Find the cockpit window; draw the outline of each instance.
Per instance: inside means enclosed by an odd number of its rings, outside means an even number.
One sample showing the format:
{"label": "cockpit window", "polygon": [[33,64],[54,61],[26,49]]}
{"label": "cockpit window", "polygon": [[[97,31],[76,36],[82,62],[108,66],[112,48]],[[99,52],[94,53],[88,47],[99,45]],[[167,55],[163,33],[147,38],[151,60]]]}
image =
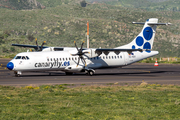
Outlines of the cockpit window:
{"label": "cockpit window", "polygon": [[21,56],[16,56],[15,60],[16,59],[21,59]]}
{"label": "cockpit window", "polygon": [[29,58],[30,57],[26,56],[26,59],[29,60]]}
{"label": "cockpit window", "polygon": [[26,57],[24,56],[21,57],[23,58],[21,59],[26,60]]}
{"label": "cockpit window", "polygon": [[27,56],[16,56],[15,59],[18,59],[29,60],[29,57]]}

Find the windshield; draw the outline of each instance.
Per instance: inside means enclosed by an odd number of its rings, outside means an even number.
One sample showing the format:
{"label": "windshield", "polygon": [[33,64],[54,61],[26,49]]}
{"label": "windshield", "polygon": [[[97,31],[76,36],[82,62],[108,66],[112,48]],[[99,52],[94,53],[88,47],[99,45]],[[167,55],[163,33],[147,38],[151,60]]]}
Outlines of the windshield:
{"label": "windshield", "polygon": [[16,59],[21,59],[21,56],[16,56],[15,60]]}
{"label": "windshield", "polygon": [[27,56],[16,56],[15,59],[18,59],[29,60],[29,57]]}

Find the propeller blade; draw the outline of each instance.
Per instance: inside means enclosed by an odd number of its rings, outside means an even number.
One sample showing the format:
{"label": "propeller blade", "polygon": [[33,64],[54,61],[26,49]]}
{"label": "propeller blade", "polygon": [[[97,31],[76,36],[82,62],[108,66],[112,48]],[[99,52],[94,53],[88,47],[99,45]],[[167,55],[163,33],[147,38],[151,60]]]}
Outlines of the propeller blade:
{"label": "propeller blade", "polygon": [[78,57],[78,61],[77,66],[78,66],[80,61],[80,57]]}
{"label": "propeller blade", "polygon": [[83,54],[88,53],[90,54],[90,52],[83,52]]}
{"label": "propeller blade", "polygon": [[84,42],[83,40],[80,51],[82,52],[82,49]]}
{"label": "propeller blade", "polygon": [[37,42],[37,38],[35,39],[37,47],[37,51],[39,51],[39,46]]}
{"label": "propeller blade", "polygon": [[82,57],[81,58],[81,59],[85,66],[87,66],[86,63],[85,59]]}
{"label": "propeller blade", "polygon": [[40,51],[42,51],[43,47],[43,45],[47,42],[45,41],[44,41],[41,46]]}
{"label": "propeller blade", "polygon": [[81,58],[82,63],[86,66],[87,66],[86,63],[86,62],[83,56],[85,53],[90,53],[88,52],[82,52],[83,44],[84,46],[84,41],[82,42],[81,47],[79,50],[76,44],[76,41],[74,41],[75,46],[78,51],[76,54],[72,54],[70,55],[74,56],[78,55],[79,57],[78,58],[77,67],[79,64]]}
{"label": "propeller blade", "polygon": [[76,41],[74,41],[75,46],[78,52],[79,52],[79,50],[76,44]]}

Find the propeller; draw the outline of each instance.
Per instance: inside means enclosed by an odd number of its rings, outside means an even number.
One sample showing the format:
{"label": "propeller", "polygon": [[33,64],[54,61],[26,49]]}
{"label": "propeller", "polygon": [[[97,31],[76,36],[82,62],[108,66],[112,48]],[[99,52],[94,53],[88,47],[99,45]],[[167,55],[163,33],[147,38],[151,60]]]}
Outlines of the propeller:
{"label": "propeller", "polygon": [[86,62],[83,56],[85,53],[90,53],[88,52],[83,52],[82,49],[84,42],[84,40],[82,44],[81,43],[81,48],[79,50],[76,44],[76,41],[74,41],[75,46],[78,52],[75,54],[70,54],[73,56],[77,56],[78,55],[79,56],[78,59],[77,67],[79,64],[80,60],[80,58],[83,63],[84,65],[85,63],[85,67],[86,65],[87,67]]}
{"label": "propeller", "polygon": [[37,46],[36,51],[42,51],[43,47],[43,45],[47,42],[45,41],[43,42],[40,48],[37,42],[37,38],[35,39],[36,43]]}

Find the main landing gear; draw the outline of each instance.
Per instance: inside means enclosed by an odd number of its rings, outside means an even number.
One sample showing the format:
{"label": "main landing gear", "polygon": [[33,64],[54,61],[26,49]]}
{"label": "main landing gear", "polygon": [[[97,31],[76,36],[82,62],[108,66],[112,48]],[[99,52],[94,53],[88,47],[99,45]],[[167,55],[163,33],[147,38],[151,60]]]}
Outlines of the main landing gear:
{"label": "main landing gear", "polygon": [[93,76],[95,72],[93,69],[88,70],[86,71],[86,75]]}

